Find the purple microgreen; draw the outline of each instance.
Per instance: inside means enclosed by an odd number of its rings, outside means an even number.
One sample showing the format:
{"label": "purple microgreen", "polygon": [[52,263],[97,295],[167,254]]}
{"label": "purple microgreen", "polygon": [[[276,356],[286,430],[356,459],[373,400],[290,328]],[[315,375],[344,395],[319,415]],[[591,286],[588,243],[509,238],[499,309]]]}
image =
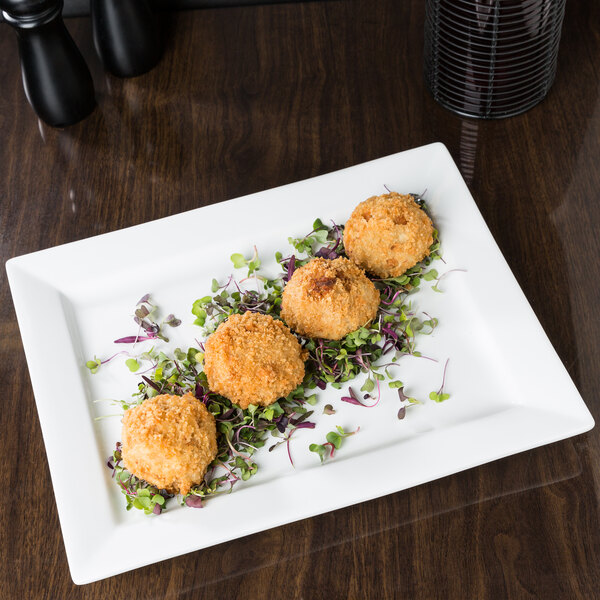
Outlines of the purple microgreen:
{"label": "purple microgreen", "polygon": [[316,423],[307,421],[303,421],[305,422],[299,423],[296,427],[295,425],[295,429],[313,429],[316,427]]}
{"label": "purple microgreen", "polygon": [[117,339],[112,343],[119,344],[134,344],[138,342],[153,339],[157,339],[158,335],[152,334],[148,336],[142,336],[138,335],[134,336],[126,336],[122,338]]}
{"label": "purple microgreen", "polygon": [[285,433],[285,431],[289,423],[289,419],[286,416],[282,415],[275,423],[277,428],[280,433]]}
{"label": "purple microgreen", "polygon": [[400,420],[404,419],[404,418],[406,414],[406,406],[402,406],[399,410],[397,416],[398,419]]}
{"label": "purple microgreen", "polygon": [[400,402],[404,402],[409,400],[409,398],[404,392],[404,386],[402,385],[397,390]]}
{"label": "purple microgreen", "polygon": [[314,414],[314,413],[313,409],[302,414],[298,417],[292,418],[290,418],[290,421],[291,425],[298,427],[310,417]]}
{"label": "purple microgreen", "polygon": [[335,250],[325,247],[321,247],[315,254],[316,257],[319,257],[331,260],[338,258],[340,256]]}
{"label": "purple microgreen", "polygon": [[287,436],[286,443],[286,448],[289,460],[293,468],[294,467],[295,467],[291,453],[290,444],[290,439],[293,433],[298,428],[295,428],[291,430]]}
{"label": "purple microgreen", "polygon": [[284,279],[286,283],[290,280],[295,270],[296,263],[296,259],[295,255],[292,255],[287,262],[287,266],[286,273]]}
{"label": "purple microgreen", "polygon": [[308,423],[304,423],[300,425],[292,428],[288,433],[285,439],[288,458],[292,466],[295,467],[291,453],[290,440],[294,432],[298,429],[303,428],[302,425],[306,425],[307,426],[312,425],[314,429],[315,424]]}
{"label": "purple microgreen", "polygon": [[142,376],[142,378],[146,383],[147,384],[155,390],[160,393],[162,391],[160,386],[146,376]]}
{"label": "purple microgreen", "polygon": [[176,318],[173,314],[169,314],[163,321],[163,323],[168,325],[173,328],[177,327],[181,325],[181,320]]}
{"label": "purple microgreen", "polygon": [[326,404],[323,410],[323,414],[330,415],[332,415],[336,413],[336,411],[331,404]]}
{"label": "purple microgreen", "polygon": [[357,396],[352,387],[349,387],[348,390],[350,395],[348,396],[343,396],[342,395],[341,400],[348,403],[361,406],[366,406]]}
{"label": "purple microgreen", "polygon": [[139,318],[140,320],[144,319],[151,313],[145,305],[143,305],[138,308],[134,311],[135,316]]}
{"label": "purple microgreen", "polygon": [[188,495],[185,499],[185,505],[192,508],[203,508],[203,502],[201,497],[196,495]]}
{"label": "purple microgreen", "polygon": [[[350,396],[342,396],[341,400],[350,404],[356,405],[368,408],[372,408],[378,404],[380,397],[379,381],[376,380],[378,395],[376,402],[372,404],[366,404],[362,402],[352,388],[353,387],[348,388]],[[373,397],[368,395],[367,395],[365,399]],[[375,384],[372,385],[375,387]]]}

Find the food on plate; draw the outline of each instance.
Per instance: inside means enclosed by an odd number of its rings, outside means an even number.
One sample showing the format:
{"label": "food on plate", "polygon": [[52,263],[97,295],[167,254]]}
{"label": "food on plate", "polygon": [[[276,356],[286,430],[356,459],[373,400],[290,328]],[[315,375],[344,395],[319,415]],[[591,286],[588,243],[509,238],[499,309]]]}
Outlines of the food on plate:
{"label": "food on plate", "polygon": [[299,342],[284,323],[270,316],[253,312],[246,312],[242,315],[233,314],[210,335],[205,344],[204,370],[206,374],[210,390],[224,396],[244,409],[251,405],[269,406],[279,398],[284,397],[297,388],[304,378],[306,353],[302,349]]}
{"label": "food on plate", "polygon": [[217,455],[216,426],[214,417],[199,400],[189,393],[181,396],[163,394],[146,400],[141,404],[127,410],[124,414],[122,422],[122,455],[124,465],[131,473],[160,489],[164,489],[171,493],[187,494],[191,487],[202,482],[208,467]]}
{"label": "food on plate", "polygon": [[290,327],[299,334],[310,337],[338,340],[372,320],[377,312],[380,299],[379,292],[361,269],[345,257],[340,257],[333,260],[315,258],[295,271],[283,291],[281,316]]}
{"label": "food on plate", "polygon": [[396,277],[401,275],[426,257],[433,242],[433,225],[431,220],[410,195],[402,195],[393,192],[379,196],[373,196],[362,202],[355,209],[344,228],[344,244],[347,255],[357,264],[368,272],[382,278]]}
{"label": "food on plate", "polygon": [[[294,465],[289,439],[296,430],[316,428],[312,407],[318,400],[316,388],[323,390],[330,385],[336,389],[365,372],[366,378],[358,395],[351,386],[339,401],[367,408],[376,407],[382,396],[380,380],[389,379],[389,388],[397,388],[401,404],[397,419],[404,419],[407,407],[419,404],[403,392],[404,384],[388,371],[389,363],[379,366],[381,357],[394,352],[391,362],[403,355],[416,355],[416,336],[431,333],[438,324],[434,317],[420,318],[405,300],[418,287],[415,280],[440,281],[436,271],[428,267],[440,255],[436,230],[426,258],[408,271],[406,276],[373,283],[361,268],[346,256],[342,242],[343,227],[334,223],[329,227],[317,218],[310,233],[301,238],[287,238],[296,252],[285,259],[280,251],[274,256],[283,270],[272,279],[256,272],[261,264],[257,251],[249,261],[241,253],[230,256],[236,269],[248,267],[248,276],[238,281],[231,275],[225,283],[213,279],[212,294],[193,301],[192,312],[208,340],[184,351],[164,352],[155,346],[128,359],[125,365],[135,373],[143,360],[151,363],[138,384],[133,409],[129,400],[118,401],[126,411],[123,421],[122,445],[119,441],[107,464],[127,501],[127,508],[143,509],[146,514],[162,514],[172,494],[181,494],[187,507],[201,507],[206,499],[232,489],[237,482],[245,481],[258,472],[253,453],[265,445],[267,435],[281,438],[268,451],[285,443],[289,460]],[[136,343],[142,339],[166,339],[160,330],[164,324],[174,328],[181,322],[172,315],[156,323],[158,308],[146,294],[135,308],[135,322],[146,334],[119,338],[115,343]],[[325,444],[309,444],[309,450],[317,453],[322,461],[333,456],[344,438],[355,433],[338,426],[327,434]],[[86,364],[92,374],[122,352],[109,358],[89,360]],[[444,390],[445,368],[441,388],[429,397],[439,403],[449,397]],[[281,318],[304,337],[300,343]],[[187,396],[153,396],[157,394],[183,394]],[[402,198],[397,194],[388,194],[389,199]],[[420,203],[416,210],[426,210]]]}

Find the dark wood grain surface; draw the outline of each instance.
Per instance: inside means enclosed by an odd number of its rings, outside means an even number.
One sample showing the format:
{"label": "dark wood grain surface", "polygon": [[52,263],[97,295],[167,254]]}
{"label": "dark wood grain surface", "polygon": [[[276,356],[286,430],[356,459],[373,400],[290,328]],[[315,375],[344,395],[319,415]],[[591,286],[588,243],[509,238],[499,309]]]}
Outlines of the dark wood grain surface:
{"label": "dark wood grain surface", "polygon": [[[420,0],[335,1],[196,11],[165,17],[163,25],[168,41],[165,57],[153,72],[131,81],[104,75],[94,55],[88,19],[68,23],[93,72],[100,105],[87,120],[63,131],[39,125],[24,97],[12,31],[0,26],[0,255],[2,260],[335,170],[434,141],[444,142],[457,162],[493,234],[540,321],[596,420],[600,412],[599,291],[600,169],[600,3],[568,1],[556,81],[547,100],[524,115],[493,123],[458,118],[435,104],[424,87],[422,75],[423,9]],[[599,430],[360,505],[250,536],[82,587],[75,586],[70,579],[36,408],[4,269],[0,271],[0,379],[3,391],[0,413],[0,478],[3,494],[0,511],[0,598],[300,598],[600,599],[600,435]],[[133,540],[126,552],[143,552],[149,540]]]}

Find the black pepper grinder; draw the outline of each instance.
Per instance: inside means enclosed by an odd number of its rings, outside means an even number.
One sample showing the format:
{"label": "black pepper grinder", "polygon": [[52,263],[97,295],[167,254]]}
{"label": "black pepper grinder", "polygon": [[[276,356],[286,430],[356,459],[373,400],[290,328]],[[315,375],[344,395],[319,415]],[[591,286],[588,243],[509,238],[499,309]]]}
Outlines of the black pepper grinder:
{"label": "black pepper grinder", "polygon": [[153,10],[148,0],[91,0],[91,12],[94,44],[106,70],[119,77],[133,77],[145,73],[154,67],[161,58],[162,47]]}
{"label": "black pepper grinder", "polygon": [[66,28],[62,19],[63,0],[0,0],[0,8],[4,18],[16,31],[21,62],[22,77],[26,96],[38,116],[50,126],[61,127],[74,124],[90,114],[96,105],[93,82],[86,63]]}

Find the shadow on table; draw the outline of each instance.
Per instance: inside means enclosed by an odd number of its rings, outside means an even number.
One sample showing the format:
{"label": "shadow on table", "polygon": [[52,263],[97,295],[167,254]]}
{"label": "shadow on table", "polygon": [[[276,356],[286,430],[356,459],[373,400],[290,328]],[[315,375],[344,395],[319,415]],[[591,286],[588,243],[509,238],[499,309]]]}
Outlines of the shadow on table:
{"label": "shadow on table", "polygon": [[[503,526],[495,522],[496,516],[518,511],[524,504],[537,504],[538,497],[552,491],[559,496],[579,493],[578,480],[591,480],[591,469],[586,436],[560,443],[560,452],[557,444],[540,448],[380,499],[236,540],[134,572],[142,587],[148,589],[152,580],[162,590],[155,598],[194,598],[201,592],[218,596],[219,586],[235,586],[234,580],[247,581],[259,572],[272,570],[284,578],[301,564],[309,563],[309,569],[315,568],[315,576],[323,582],[323,571],[328,572],[358,545],[358,552],[368,555],[369,547],[374,551],[384,543],[394,550],[405,544],[407,554],[418,523],[434,520],[441,530],[448,530],[455,521],[475,512],[490,533]],[[231,518],[251,518],[251,508],[240,507],[240,512]],[[168,589],[164,590],[164,579],[171,580]],[[600,526],[596,515],[594,528]]]}

